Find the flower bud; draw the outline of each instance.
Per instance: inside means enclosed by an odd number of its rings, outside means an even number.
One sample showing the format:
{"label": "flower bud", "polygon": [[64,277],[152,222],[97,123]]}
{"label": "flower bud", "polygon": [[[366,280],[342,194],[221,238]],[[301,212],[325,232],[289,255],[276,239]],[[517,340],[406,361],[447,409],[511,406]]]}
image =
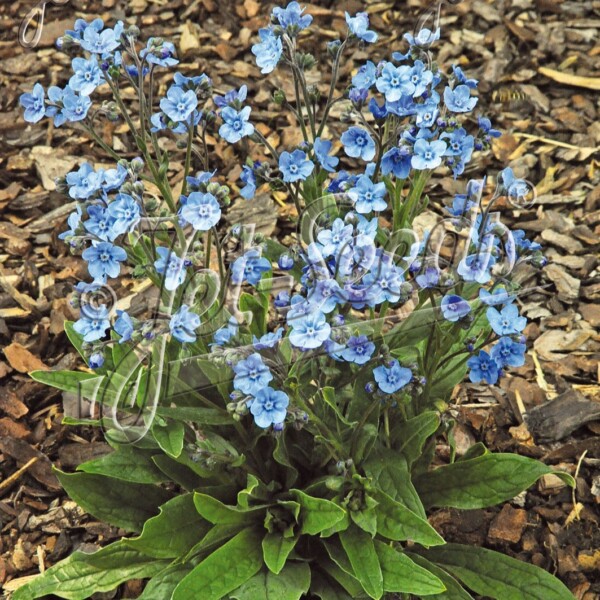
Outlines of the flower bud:
{"label": "flower bud", "polygon": [[278,261],[278,265],[281,270],[288,271],[294,267],[294,260],[289,254],[285,253],[279,257]]}
{"label": "flower bud", "polygon": [[341,45],[341,41],[339,40],[333,40],[335,41],[328,42],[327,45],[327,51],[330,56],[335,59],[337,56],[339,52]]}
{"label": "flower bud", "polygon": [[282,105],[286,100],[286,96],[284,92],[285,91],[278,89],[280,90],[276,90],[273,94],[273,99],[274,103],[278,105]]}
{"label": "flower bud", "polygon": [[105,359],[103,354],[99,352],[95,352],[89,357],[88,364],[91,369],[97,369],[102,367],[104,363]]}
{"label": "flower bud", "polygon": [[371,394],[375,392],[377,388],[376,383],[374,382],[369,382],[365,385],[365,389],[366,393]]}

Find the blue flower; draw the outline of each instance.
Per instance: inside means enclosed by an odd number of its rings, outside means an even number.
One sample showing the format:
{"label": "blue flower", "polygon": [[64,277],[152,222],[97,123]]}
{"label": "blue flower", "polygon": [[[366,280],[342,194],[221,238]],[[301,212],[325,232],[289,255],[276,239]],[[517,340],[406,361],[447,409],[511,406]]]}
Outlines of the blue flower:
{"label": "blue flower", "polygon": [[425,93],[428,87],[433,81],[433,73],[427,69],[424,63],[420,60],[416,60],[413,67],[411,69],[409,75],[409,80],[414,86],[414,90],[413,95],[415,98]]}
{"label": "blue flower", "polygon": [[179,72],[176,72],[173,77],[175,85],[187,90],[195,90],[200,87],[204,87],[209,88],[212,86],[212,82],[210,78],[204,73],[198,76],[188,77]]}
{"label": "blue flower", "polygon": [[368,43],[374,43],[378,38],[378,33],[368,29],[369,25],[369,18],[367,12],[359,12],[353,17],[350,16],[348,12],[345,12],[345,18],[350,34]]}
{"label": "blue flower", "polygon": [[374,184],[369,177],[363,175],[358,178],[355,186],[348,191],[348,195],[354,203],[354,208],[358,213],[365,214],[372,212],[377,212],[387,209],[387,204],[384,198],[386,194],[386,190],[385,183],[381,182]]}
{"label": "blue flower", "polygon": [[311,174],[314,169],[314,163],[308,159],[306,153],[301,150],[297,149],[290,153],[285,151],[281,153],[279,160],[279,168],[282,174],[282,178],[284,182],[292,183],[305,180]]}
{"label": "blue flower", "polygon": [[250,411],[254,418],[256,425],[264,429],[271,425],[280,424],[285,420],[289,403],[289,397],[282,391],[277,391],[269,387],[266,387],[259,390],[250,404]]}
{"label": "blue flower", "polygon": [[324,256],[336,256],[339,250],[351,239],[353,231],[352,225],[346,225],[342,219],[336,218],[330,229],[325,229],[320,231],[317,236],[317,240],[322,244],[322,252]]}
{"label": "blue flower", "polygon": [[451,322],[456,322],[471,312],[471,307],[468,302],[460,296],[452,294],[447,294],[442,298],[441,305],[441,310],[445,319]]}
{"label": "blue flower", "polygon": [[68,86],[64,90],[62,98],[63,106],[62,112],[66,120],[73,122],[81,121],[86,118],[88,111],[91,106],[92,102],[88,96],[78,95]]}
{"label": "blue flower", "polygon": [[406,179],[410,173],[411,165],[411,157],[410,150],[405,146],[400,146],[402,147],[392,148],[383,155],[381,165],[381,171],[383,175],[388,175],[391,173],[399,179]]}
{"label": "blue flower", "polygon": [[420,29],[415,37],[410,33],[405,33],[403,38],[408,41],[411,46],[426,47],[431,45],[436,41],[440,39],[440,28],[438,27],[435,32],[425,28]]}
{"label": "blue flower", "polygon": [[196,341],[196,336],[195,331],[200,325],[200,317],[195,313],[189,311],[189,307],[187,305],[183,304],[176,313],[173,314],[170,320],[169,325],[170,331],[174,338],[183,343],[188,342],[192,343]]}
{"label": "blue flower", "polygon": [[385,95],[386,101],[393,102],[400,100],[403,95],[414,95],[415,87],[411,80],[411,69],[408,65],[397,67],[389,62],[384,65],[380,76],[377,78],[376,85],[377,89]]}
{"label": "blue flower", "polygon": [[501,337],[491,350],[491,357],[495,360],[499,367],[519,367],[524,365],[525,361],[524,354],[526,350],[526,344],[514,342],[510,337]]}
{"label": "blue flower", "polygon": [[244,165],[240,176],[240,180],[246,185],[240,189],[240,195],[247,200],[252,199],[255,195],[257,183],[255,173],[253,168],[247,165]]}
{"label": "blue flower", "polygon": [[317,348],[323,344],[329,337],[331,331],[331,327],[327,322],[325,317],[321,312],[316,312],[294,320],[293,327],[289,336],[291,344],[303,350],[307,350]]}
{"label": "blue flower", "polygon": [[381,391],[388,394],[393,394],[408,384],[412,378],[412,372],[410,369],[400,366],[397,360],[393,360],[390,367],[382,366],[376,368],[373,372],[374,377]]}
{"label": "blue flower", "polygon": [[502,134],[500,131],[492,128],[492,124],[489,118],[483,117],[479,117],[478,124],[483,133],[493,138],[499,138]]}
{"label": "blue flower", "polygon": [[528,184],[524,179],[517,178],[510,167],[503,170],[499,175],[503,190],[510,198],[525,198],[530,192]]}
{"label": "blue flower", "polygon": [[37,83],[36,82],[31,93],[25,93],[20,96],[19,101],[21,106],[25,108],[24,119],[28,122],[33,123],[37,123],[44,117],[46,112],[45,101],[45,94],[44,89],[41,84]]}
{"label": "blue flower", "polygon": [[238,362],[233,368],[235,375],[233,383],[234,389],[238,390],[245,394],[254,395],[267,386],[269,382],[274,378],[269,369],[263,362],[261,355],[257,353],[253,353],[247,358]]}
{"label": "blue flower", "polygon": [[88,271],[95,281],[102,282],[108,277],[114,278],[118,276],[120,272],[120,262],[127,260],[127,254],[125,250],[108,242],[102,242],[93,242],[93,246],[83,251],[82,256],[88,263]]}
{"label": "blue flower", "polygon": [[68,173],[66,177],[66,181],[69,187],[69,197],[76,199],[87,199],[102,188],[104,175],[102,170],[95,172],[92,166],[88,163],[84,163],[78,170]]}
{"label": "blue flower", "polygon": [[87,305],[81,316],[73,325],[74,330],[83,337],[83,341],[88,342],[97,341],[106,335],[106,332],[110,325],[108,309],[105,305],[101,305],[94,307]]}
{"label": "blue flower", "polygon": [[191,223],[194,229],[200,231],[206,231],[212,228],[219,222],[221,215],[221,209],[215,196],[209,193],[193,192],[187,198],[186,202],[181,208],[179,213],[186,222]]}
{"label": "blue flower", "polygon": [[381,255],[378,260],[373,265],[370,272],[363,278],[363,282],[369,295],[367,302],[371,307],[384,301],[393,302],[399,301],[400,293],[400,287],[402,283],[402,271],[394,264],[389,255]]}
{"label": "blue flower", "polygon": [[515,299],[515,295],[508,293],[506,289],[502,286],[498,286],[493,288],[491,292],[490,292],[484,288],[480,288],[479,293],[479,299],[485,304],[489,306],[494,306],[511,303]]}
{"label": "blue flower", "polygon": [[310,306],[310,312],[318,311],[325,314],[332,312],[340,301],[341,297],[342,291],[338,283],[333,279],[324,279],[322,280],[317,280],[316,284],[309,289],[307,299]]}
{"label": "blue flower", "polygon": [[175,46],[170,42],[165,41],[160,38],[152,37],[148,39],[146,48],[140,52],[140,57],[145,59],[149,64],[154,64],[159,66],[168,67],[176,65],[179,61],[175,57]]}
{"label": "blue flower", "polygon": [[420,128],[428,128],[434,126],[439,114],[439,100],[433,97],[422,104],[416,105],[416,125]]}
{"label": "blue flower", "polygon": [[353,76],[352,81],[353,86],[359,89],[370,89],[375,84],[377,77],[377,67],[372,61],[368,61],[364,65],[360,67],[357,73]]}
{"label": "blue flower", "polygon": [[263,28],[259,30],[259,35],[261,42],[253,45],[251,49],[252,53],[256,56],[256,62],[262,73],[265,74],[272,72],[277,65],[281,57],[283,50],[282,42],[280,37],[276,36],[271,28]]}
{"label": "blue flower", "polygon": [[497,335],[504,336],[517,334],[523,331],[527,323],[527,318],[519,315],[518,306],[511,304],[506,306],[500,311],[490,306],[486,312],[487,318],[493,330]]}
{"label": "blue flower", "polygon": [[466,363],[470,370],[469,375],[470,382],[477,383],[484,381],[491,385],[495,384],[498,380],[499,376],[499,370],[498,365],[494,359],[489,354],[483,350],[480,350],[479,355],[471,357]]}
{"label": "blue flower", "polygon": [[471,97],[469,87],[465,85],[459,85],[452,89],[448,86],[444,89],[444,102],[449,110],[456,113],[462,113],[469,112],[473,110],[478,101],[477,97]]}
{"label": "blue flower", "polygon": [[119,343],[120,344],[124,343],[132,339],[131,338],[134,330],[134,325],[132,320],[128,313],[121,310],[117,310],[117,318],[113,326],[114,331],[120,336]]}
{"label": "blue flower", "polygon": [[218,108],[223,108],[227,106],[234,108],[240,108],[242,103],[246,100],[247,94],[247,85],[243,85],[238,89],[233,89],[227,92],[224,96],[216,95],[212,98],[214,103]]}
{"label": "blue flower", "polygon": [[74,91],[79,92],[83,95],[88,96],[100,85],[103,79],[102,72],[98,65],[97,58],[94,54],[88,61],[82,58],[73,58],[72,65],[75,74],[69,79],[69,85]]}
{"label": "blue flower", "polygon": [[272,268],[270,261],[262,256],[259,250],[255,248],[251,248],[240,257],[235,260],[232,266],[232,282],[235,284],[240,284],[246,281],[252,285],[256,285],[260,280],[263,273],[268,271]]}
{"label": "blue flower", "polygon": [[77,203],[76,210],[71,213],[70,214],[67,220],[67,224],[70,229],[67,230],[58,235],[58,239],[64,240],[68,237],[75,236],[81,222],[82,211],[81,206]]}
{"label": "blue flower", "polygon": [[431,142],[421,138],[415,142],[414,149],[414,153],[411,160],[412,167],[418,170],[433,169],[437,167],[441,164],[443,155],[446,150],[447,146],[444,141],[438,140]]}
{"label": "blue flower", "polygon": [[153,263],[158,274],[164,275],[164,286],[166,290],[171,291],[175,290],[185,281],[186,275],[186,267],[185,260],[181,259],[171,250],[165,247],[157,247],[156,251],[160,258]]}
{"label": "blue flower", "polygon": [[316,158],[323,169],[329,172],[334,172],[339,162],[338,158],[333,156],[329,156],[332,146],[332,142],[321,138],[315,138],[313,147]]}
{"label": "blue flower", "polygon": [[106,191],[111,191],[119,188],[125,181],[128,175],[127,169],[122,165],[118,163],[117,168],[113,169],[109,169],[104,172],[104,180],[103,189]]}
{"label": "blue flower", "polygon": [[254,134],[254,126],[248,122],[251,111],[251,107],[245,107],[239,112],[230,107],[224,107],[221,112],[221,116],[224,122],[219,129],[219,135],[230,143],[234,143],[240,140],[244,137]]}
{"label": "blue flower", "polygon": [[448,146],[445,155],[448,156],[460,156],[464,162],[468,162],[471,158],[474,147],[474,140],[473,136],[467,134],[465,129],[461,127],[450,133],[446,132],[441,135],[439,139],[447,139]]}
{"label": "blue flower", "polygon": [[285,308],[290,305],[290,297],[289,292],[284,290],[278,293],[275,297],[273,302],[275,307],[279,309]]}
{"label": "blue flower", "polygon": [[476,89],[479,82],[475,79],[469,79],[464,73],[461,67],[456,65],[452,65],[454,75],[459,83],[463,84],[472,89]]}
{"label": "blue flower", "polygon": [[356,158],[360,158],[366,161],[370,161],[374,158],[376,149],[375,142],[366,130],[360,127],[354,126],[349,129],[342,134],[341,138],[346,154],[351,157]]}
{"label": "blue flower", "polygon": [[281,270],[287,271],[291,270],[294,266],[294,258],[287,253],[279,255],[278,261],[278,265]]}
{"label": "blue flower", "polygon": [[438,269],[434,267],[427,267],[425,272],[415,277],[415,280],[421,289],[429,289],[437,286],[439,282],[439,276],[440,274]]}
{"label": "blue flower", "polygon": [[341,357],[348,362],[352,362],[361,365],[369,361],[375,349],[375,344],[370,341],[365,335],[361,335],[357,336],[351,336],[346,343],[346,348],[341,353]]}
{"label": "blue flower", "polygon": [[298,2],[293,1],[284,9],[280,7],[275,7],[272,12],[274,17],[276,17],[282,28],[291,28],[294,33],[308,27],[314,18],[310,15],[303,15],[305,8],[300,6]]}
{"label": "blue flower", "polygon": [[106,29],[102,32],[97,26],[99,22],[95,21],[90,25],[86,26],[81,37],[81,47],[91,53],[105,55],[117,49],[120,45],[119,39],[123,29],[123,23],[119,21],[116,25],[114,29]]}
{"label": "blue flower", "polygon": [[100,352],[96,352],[91,354],[88,360],[88,364],[91,369],[98,369],[102,367],[105,361],[104,355]]}
{"label": "blue flower", "polygon": [[283,329],[284,328],[280,327],[274,332],[266,333],[258,339],[253,334],[253,345],[256,350],[263,350],[272,348],[276,346],[278,342],[282,339]]}
{"label": "blue flower", "polygon": [[462,277],[464,281],[470,282],[475,281],[481,284],[484,284],[490,281],[491,277],[490,270],[494,263],[494,259],[489,252],[481,252],[477,254],[470,255],[460,261],[456,272]]}
{"label": "blue flower", "polygon": [[126,232],[131,232],[140,220],[140,208],[138,203],[130,195],[121,193],[117,195],[115,201],[109,205],[107,211],[114,221],[112,227],[113,231],[118,235],[122,234]]}
{"label": "blue flower", "polygon": [[161,99],[160,104],[161,110],[166,114],[168,118],[175,122],[185,121],[198,106],[198,99],[196,95],[193,91],[184,91],[181,87],[171,86],[167,92],[166,97]]}
{"label": "blue flower", "polygon": [[96,236],[101,240],[106,241],[112,241],[117,237],[118,233],[113,229],[114,221],[105,208],[99,205],[91,205],[87,207],[88,219],[83,223],[85,230]]}

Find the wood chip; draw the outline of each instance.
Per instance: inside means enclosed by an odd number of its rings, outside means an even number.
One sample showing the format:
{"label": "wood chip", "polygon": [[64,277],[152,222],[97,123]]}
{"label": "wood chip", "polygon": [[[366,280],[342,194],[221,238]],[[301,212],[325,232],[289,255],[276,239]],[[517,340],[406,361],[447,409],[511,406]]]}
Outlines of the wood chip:
{"label": "wood chip", "polygon": [[8,346],[3,349],[5,355],[8,361],[13,368],[22,373],[29,373],[36,370],[50,370],[41,360],[20,344],[15,341]]}

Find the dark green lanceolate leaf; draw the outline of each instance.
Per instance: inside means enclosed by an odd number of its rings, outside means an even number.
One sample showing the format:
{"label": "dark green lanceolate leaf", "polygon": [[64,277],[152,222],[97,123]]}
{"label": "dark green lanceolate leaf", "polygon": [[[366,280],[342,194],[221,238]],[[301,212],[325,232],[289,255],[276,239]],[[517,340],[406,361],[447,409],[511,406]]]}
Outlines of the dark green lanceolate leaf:
{"label": "dark green lanceolate leaf", "polygon": [[374,495],[379,504],[377,508],[377,530],[379,534],[388,539],[395,541],[405,541],[410,540],[426,546],[432,546],[444,544],[444,540],[430,524],[427,520],[419,516],[402,504],[394,500],[381,491]]}
{"label": "dark green lanceolate leaf", "polygon": [[388,333],[383,336],[385,342],[392,350],[398,347],[404,347],[415,346],[420,342],[430,335],[433,323],[439,319],[436,313],[436,309],[432,309],[428,301],[424,306],[413,312],[405,319],[397,325],[392,328]]}
{"label": "dark green lanceolate leaf", "polygon": [[187,466],[164,454],[158,454],[153,456],[152,460],[159,470],[167,476],[171,480],[177,483],[187,491],[191,491],[202,483],[201,477],[195,472]]}
{"label": "dark green lanceolate leaf", "polygon": [[177,585],[192,569],[194,565],[188,563],[184,564],[173,563],[158,573],[148,582],[140,596],[136,600],[153,600],[171,598],[174,590]]}
{"label": "dark green lanceolate leaf", "polygon": [[396,550],[391,546],[376,540],[375,547],[379,560],[383,576],[384,591],[391,592],[399,592],[427,596],[445,591],[445,587],[441,580],[429,571],[419,566],[405,554]]}
{"label": "dark green lanceolate leaf", "polygon": [[163,569],[167,563],[144,555],[126,546],[121,540],[90,555],[77,551],[64,560],[50,568],[41,575],[17,590],[13,596],[13,600],[31,600],[53,594],[69,600],[82,600],[88,598],[95,592],[104,592],[112,590],[125,581],[151,577]]}
{"label": "dark green lanceolate leaf", "polygon": [[81,464],[77,470],[88,473],[102,475],[134,483],[147,484],[161,483],[168,479],[156,466],[152,459],[153,451],[145,451],[130,445],[119,445],[113,452]]}
{"label": "dark green lanceolate leaf", "polygon": [[558,579],[542,569],[491,550],[457,544],[447,544],[447,545],[421,552],[426,558],[440,565],[460,580],[477,594],[500,600],[573,600],[574,596]]}
{"label": "dark green lanceolate leaf", "polygon": [[426,600],[473,600],[473,598],[462,586],[459,582],[446,571],[418,554],[407,552],[408,556],[416,563],[439,578],[447,590],[440,593],[428,596]]}
{"label": "dark green lanceolate leaf", "polygon": [[264,517],[265,506],[261,506],[244,509],[225,504],[209,495],[198,492],[194,494],[194,504],[197,511],[202,517],[211,523],[222,525],[232,525],[250,523],[253,521],[262,521]]}
{"label": "dark green lanceolate leaf", "polygon": [[252,314],[252,321],[250,325],[250,329],[253,334],[259,337],[266,331],[266,322],[268,311],[268,301],[263,293],[256,296],[251,295],[247,293],[242,293],[239,300],[239,306],[241,311],[250,311]]}
{"label": "dark green lanceolate leaf", "polygon": [[162,450],[168,455],[173,458],[179,457],[183,449],[185,430],[183,422],[175,420],[169,420],[163,426],[156,419],[152,425],[152,435]]}
{"label": "dark green lanceolate leaf", "polygon": [[30,374],[31,378],[38,382],[54,387],[63,391],[74,393],[80,393],[83,383],[95,379],[99,381],[103,378],[96,374],[77,371],[60,370],[62,371],[34,371]]}
{"label": "dark green lanceolate leaf", "polygon": [[298,537],[286,538],[279,533],[267,533],[263,539],[262,543],[263,555],[264,561],[269,570],[276,574],[280,573],[286,563],[288,557],[298,541]]}
{"label": "dark green lanceolate leaf", "polygon": [[372,598],[377,600],[383,596],[383,575],[373,540],[370,535],[356,527],[351,527],[339,535],[342,546],[351,564],[354,574],[361,584],[367,594]]}
{"label": "dark green lanceolate leaf", "polygon": [[336,401],[336,393],[334,388],[330,387],[323,387],[321,390],[322,397],[325,402],[333,411],[335,415],[341,424],[351,427],[355,426],[358,422],[351,422],[346,419],[339,408]]}
{"label": "dark green lanceolate leaf", "polygon": [[440,418],[438,413],[433,411],[427,411],[417,416],[395,426],[392,431],[392,441],[397,452],[405,456],[409,470],[422,453],[423,447],[427,441],[438,429],[440,422]]}
{"label": "dark green lanceolate leaf", "polygon": [[140,537],[125,540],[128,546],[145,554],[157,558],[176,558],[185,554],[199,541],[205,536],[211,526],[195,511],[193,494],[183,494],[172,499],[160,507],[160,513],[146,521]]}
{"label": "dark green lanceolate leaf", "polygon": [[235,600],[298,600],[309,590],[311,579],[310,567],[306,563],[290,562],[285,567],[277,576],[266,570],[261,571],[232,593],[229,597]]}
{"label": "dark green lanceolate leaf", "polygon": [[404,456],[386,448],[378,448],[371,453],[368,461],[363,465],[366,475],[371,478],[376,486],[393,499],[405,505],[420,517],[425,518],[427,515],[411,480],[406,460]]}
{"label": "dark green lanceolate leaf", "polygon": [[137,532],[142,530],[144,522],[157,514],[159,507],[167,501],[171,495],[164,490],[152,485],[130,483],[108,477],[80,472],[69,474],[56,470],[57,477],[69,496],[87,512],[99,519],[127,530]]}
{"label": "dark green lanceolate leaf", "polygon": [[440,399],[444,401],[448,401],[454,387],[464,379],[468,369],[466,362],[469,354],[464,354],[452,360],[435,373],[430,391],[430,396],[431,400]]}
{"label": "dark green lanceolate leaf", "polygon": [[[310,592],[322,600],[348,600],[348,593],[339,585],[321,573],[319,572],[313,573],[312,573]],[[356,599],[361,597],[366,598],[358,582],[356,582],[357,587],[357,594],[349,597]]]}
{"label": "dark green lanceolate leaf", "polygon": [[185,406],[165,407],[159,406],[156,410],[157,415],[170,418],[176,420],[187,422],[187,421],[204,425],[231,425],[233,421],[232,417],[227,412],[212,408]]}
{"label": "dark green lanceolate leaf", "polygon": [[327,529],[332,527],[345,517],[345,510],[333,502],[325,499],[312,497],[299,490],[290,490],[292,497],[301,505],[301,533],[311,535],[316,535]]}
{"label": "dark green lanceolate leaf", "polygon": [[206,600],[220,600],[227,594],[238,588],[256,574],[261,568],[263,563],[260,536],[253,530],[248,528],[243,530],[211,554],[195,567],[179,584],[175,589],[172,600],[188,600],[195,598]]}
{"label": "dark green lanceolate leaf", "polygon": [[[543,475],[554,472],[551,468],[538,461],[514,454],[495,454],[489,453],[470,460],[456,462],[420,475],[415,481],[415,485],[424,504],[428,508],[434,506],[470,509],[481,508],[494,505],[514,497],[529,487]],[[573,479],[565,473],[557,473],[571,485]]]}
{"label": "dark green lanceolate leaf", "polygon": [[377,530],[377,517],[376,508],[368,508],[358,511],[351,511],[350,514],[351,520],[361,529],[371,535],[371,537],[375,537]]}
{"label": "dark green lanceolate leaf", "polygon": [[73,346],[84,360],[87,362],[87,358],[85,354],[82,349],[83,345],[83,337],[74,330],[74,321],[65,321],[64,325],[64,329],[67,336],[69,340]]}
{"label": "dark green lanceolate leaf", "polygon": [[277,439],[273,455],[274,460],[285,469],[285,480],[286,484],[285,487],[289,488],[293,486],[299,477],[299,473],[295,466],[290,461],[285,433],[285,432]]}

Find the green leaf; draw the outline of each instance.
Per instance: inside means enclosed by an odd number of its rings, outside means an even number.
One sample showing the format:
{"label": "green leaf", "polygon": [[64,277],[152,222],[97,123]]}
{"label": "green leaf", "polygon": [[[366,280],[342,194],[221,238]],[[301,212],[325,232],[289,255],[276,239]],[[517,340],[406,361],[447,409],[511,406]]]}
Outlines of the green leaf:
{"label": "green leaf", "polygon": [[445,546],[421,552],[428,559],[438,564],[449,571],[477,594],[500,600],[572,600],[575,598],[565,585],[549,573],[540,568],[491,550],[457,544],[446,544]]}
{"label": "green leaf", "polygon": [[187,553],[210,530],[210,525],[195,511],[193,494],[183,494],[172,499],[160,507],[160,513],[146,521],[139,537],[125,540],[127,545],[149,556],[157,558],[176,558]]}
{"label": "green leaf", "polygon": [[260,539],[257,533],[248,527],[240,532],[197,565],[179,584],[174,591],[173,600],[188,600],[192,598],[198,598],[204,600],[220,600],[226,595],[239,587],[259,571],[263,563]]}
{"label": "green leaf", "polygon": [[[322,600],[348,600],[348,595],[345,590],[320,572],[313,572],[311,580],[311,593],[317,596]],[[360,591],[362,596],[364,593],[357,581],[358,591]],[[359,597],[358,595],[351,595],[350,597],[355,599]]]}
{"label": "green leaf", "polygon": [[433,399],[441,399],[447,402],[454,387],[464,379],[468,369],[466,362],[468,355],[464,354],[450,361],[441,369],[437,371],[434,376],[429,396]]}
{"label": "green leaf", "polygon": [[339,421],[344,425],[351,427],[355,426],[358,422],[352,422],[345,418],[345,417],[339,408],[336,401],[336,390],[332,387],[323,387],[321,390],[322,397],[325,402],[333,411]]}
{"label": "green leaf", "polygon": [[430,524],[427,520],[417,515],[405,506],[394,500],[384,493],[380,491],[373,495],[379,503],[377,510],[377,530],[380,535],[394,541],[403,541],[410,540],[428,546],[444,544],[444,540]]}
{"label": "green leaf", "polygon": [[408,556],[416,563],[439,578],[447,589],[438,594],[428,596],[427,600],[473,600],[473,598],[462,586],[459,582],[446,571],[418,554],[407,552]]}
{"label": "green leaf", "polygon": [[231,425],[233,421],[232,417],[227,412],[211,408],[186,406],[166,407],[158,406],[156,412],[159,416],[168,417],[179,421],[190,422],[206,425]]}
{"label": "green leaf", "polygon": [[298,600],[309,590],[311,579],[311,573],[308,564],[301,562],[289,562],[279,574],[275,575],[266,569],[258,573],[230,595],[233,600]]}
{"label": "green leaf", "polygon": [[414,311],[405,319],[391,329],[388,333],[383,336],[383,341],[392,348],[414,346],[430,335],[433,323],[440,319],[436,314],[436,309],[431,307],[431,305],[428,301],[424,306],[419,309]]}
{"label": "green leaf", "polygon": [[288,557],[298,541],[298,537],[286,538],[279,533],[267,533],[263,539],[262,543],[263,555],[264,561],[269,570],[276,574],[280,573],[286,563]]}
{"label": "green leaf", "polygon": [[241,295],[239,301],[239,306],[241,311],[250,311],[253,317],[250,326],[250,331],[258,337],[262,336],[266,330],[266,322],[268,311],[268,301],[265,302],[262,294],[254,296],[244,292]]}
{"label": "green leaf", "polygon": [[420,517],[426,518],[425,510],[411,480],[407,464],[404,455],[382,447],[373,451],[363,467],[367,476],[371,478],[376,486],[393,499],[404,504]]}
{"label": "green leaf", "polygon": [[194,495],[194,504],[197,511],[202,517],[211,523],[222,525],[232,525],[248,523],[254,520],[262,520],[265,509],[264,505],[245,509],[227,505],[209,495],[196,492]]}
{"label": "green leaf", "polygon": [[92,554],[88,554],[77,551],[20,588],[14,593],[13,600],[31,600],[53,594],[69,600],[82,600],[88,598],[95,592],[106,592],[112,590],[125,581],[151,577],[163,569],[167,563],[146,556],[126,546],[121,541],[110,545]]}
{"label": "green leaf", "polygon": [[419,566],[405,554],[396,550],[388,545],[376,540],[375,547],[381,567],[383,578],[384,591],[391,592],[400,592],[426,596],[442,592],[446,589],[441,580],[426,569]]}
{"label": "green leaf", "polygon": [[313,497],[299,490],[292,489],[290,492],[292,496],[301,506],[301,534],[316,535],[333,526],[344,518],[345,514],[345,510],[333,502],[325,499]]}
{"label": "green leaf", "polygon": [[284,433],[277,438],[275,448],[273,452],[273,457],[275,461],[285,469],[285,488],[291,488],[295,483],[299,477],[299,473],[295,466],[291,463],[288,452],[287,447],[286,435],[284,429]]}
{"label": "green leaf", "polygon": [[69,496],[87,512],[101,520],[129,531],[141,531],[145,521],[157,514],[159,507],[170,498],[170,494],[164,490],[152,485],[130,483],[100,475],[91,474],[80,472],[69,474],[55,469],[57,477]]}
{"label": "green leaf", "polygon": [[440,418],[438,413],[433,411],[426,411],[418,416],[398,424],[393,428],[392,435],[392,439],[396,452],[403,454],[405,456],[409,470],[415,461],[420,457],[423,447],[427,441],[438,429],[440,422]]}
{"label": "green leaf", "polygon": [[369,534],[355,527],[351,527],[338,535],[345,551],[352,566],[355,576],[359,580],[365,591],[370,597],[377,600],[383,596],[383,575],[373,541]]}
{"label": "green leaf", "polygon": [[64,329],[67,336],[70,342],[80,355],[87,363],[87,358],[82,348],[83,344],[83,336],[82,336],[74,330],[74,321],[64,321]]}
{"label": "green leaf", "polygon": [[192,491],[203,482],[201,477],[195,472],[184,464],[164,454],[158,454],[151,458],[161,472],[168,476],[169,479],[175,482],[188,491]]}
{"label": "green leaf", "polygon": [[92,379],[101,380],[103,377],[96,374],[77,371],[60,370],[62,371],[33,371],[29,376],[36,381],[67,392],[78,393],[81,391],[81,384]]}
{"label": "green leaf", "polygon": [[130,445],[118,445],[114,451],[98,458],[82,463],[76,470],[88,473],[102,475],[134,483],[149,484],[161,483],[168,479],[155,465],[152,459],[153,452],[145,451]]}
{"label": "green leaf", "polygon": [[183,564],[173,563],[154,576],[146,585],[142,593],[136,600],[154,600],[166,598],[171,598],[174,590],[178,583],[192,570],[193,566],[189,563]]}
{"label": "green leaf", "polygon": [[[414,483],[424,504],[428,508],[433,506],[471,509],[488,507],[510,499],[529,487],[545,474],[556,473],[551,468],[538,461],[515,454],[495,454],[489,453],[470,460],[456,462],[450,465],[440,467],[417,477]],[[568,483],[572,484],[572,478],[565,473],[559,473]]]}
{"label": "green leaf", "polygon": [[352,520],[359,528],[368,533],[371,537],[375,537],[377,530],[377,517],[376,508],[370,508],[357,511],[351,511],[350,516]]}
{"label": "green leaf", "polygon": [[165,425],[161,425],[157,419],[152,423],[152,435],[161,448],[165,453],[173,458],[179,457],[183,449],[185,430],[183,423],[181,421],[169,420]]}

